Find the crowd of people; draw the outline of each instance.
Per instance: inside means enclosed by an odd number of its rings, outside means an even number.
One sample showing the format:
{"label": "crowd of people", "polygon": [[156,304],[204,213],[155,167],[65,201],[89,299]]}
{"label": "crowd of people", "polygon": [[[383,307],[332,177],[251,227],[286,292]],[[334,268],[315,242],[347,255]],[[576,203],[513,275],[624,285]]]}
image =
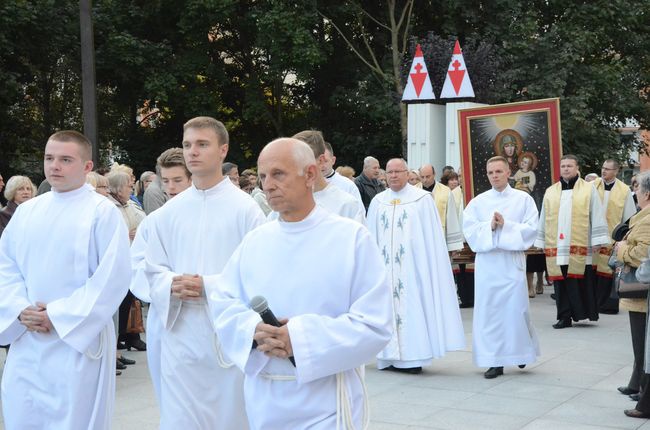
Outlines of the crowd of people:
{"label": "crowd of people", "polygon": [[[581,177],[578,157],[564,154],[559,163],[560,179],[546,190],[540,209],[526,189],[514,185],[511,161],[499,155],[489,159],[483,168],[491,187],[465,204],[460,172],[446,165],[439,179],[430,163],[412,171],[402,158],[389,159],[383,171],[377,158],[366,156],[359,175],[349,166],[337,166],[334,150],[320,131],[308,130],[269,142],[259,155],[256,166],[242,171],[227,159],[230,138],[224,125],[213,117],[195,117],[184,124],[182,145],[159,154],[154,170],[137,175],[129,166],[115,163],[109,168],[93,168],[90,142],[77,131],[58,131],[46,141],[44,163],[46,180],[37,188],[27,176],[15,176],[1,183],[7,203],[0,213],[0,344],[9,346],[2,384],[4,423],[8,429],[38,427],[110,429],[116,374],[136,362],[119,352],[124,349],[146,351],[149,370],[160,411],[160,428],[266,429],[271,428],[366,428],[369,418],[363,366],[374,359],[379,370],[418,374],[435,359],[466,347],[460,308],[473,307],[472,350],[474,362],[489,380],[503,375],[505,366],[524,368],[537,360],[541,349],[530,318],[529,299],[543,293],[544,278],[553,283],[557,315],[554,329],[567,329],[580,320],[597,321],[601,314],[628,310],[635,367],[627,385],[617,388],[622,394],[638,396],[636,408],[624,411],[629,416],[650,418],[647,298],[618,299],[613,282],[622,266],[636,269],[640,281],[650,281],[648,254],[650,246],[650,172],[636,176],[632,189],[618,179],[619,165],[614,159],[604,161],[600,177],[589,183]],[[470,251],[474,262],[458,259]],[[625,225],[627,234],[611,239]]]}

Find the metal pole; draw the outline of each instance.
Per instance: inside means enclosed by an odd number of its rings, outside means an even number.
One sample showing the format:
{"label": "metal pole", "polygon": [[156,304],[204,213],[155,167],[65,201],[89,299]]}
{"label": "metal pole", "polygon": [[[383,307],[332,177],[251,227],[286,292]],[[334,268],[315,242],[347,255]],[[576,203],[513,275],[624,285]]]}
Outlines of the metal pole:
{"label": "metal pole", "polygon": [[82,100],[84,132],[85,136],[92,142],[92,156],[94,165],[99,167],[99,147],[97,127],[97,109],[96,94],[95,71],[94,46],[92,15],[92,0],[80,0],[80,21],[82,81]]}

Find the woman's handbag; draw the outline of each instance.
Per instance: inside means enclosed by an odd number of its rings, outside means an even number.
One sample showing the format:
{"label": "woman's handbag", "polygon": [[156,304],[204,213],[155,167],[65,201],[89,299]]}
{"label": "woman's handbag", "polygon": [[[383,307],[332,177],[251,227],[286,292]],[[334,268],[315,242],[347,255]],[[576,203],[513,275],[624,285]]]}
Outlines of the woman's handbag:
{"label": "woman's handbag", "polygon": [[626,264],[621,267],[617,268],[615,276],[615,288],[620,298],[648,298],[648,290],[650,284],[639,282],[636,278],[636,268],[630,266]]}
{"label": "woman's handbag", "polygon": [[129,312],[126,331],[128,333],[142,333],[145,331],[144,328],[142,312],[141,303],[139,300],[135,299],[132,303]]}

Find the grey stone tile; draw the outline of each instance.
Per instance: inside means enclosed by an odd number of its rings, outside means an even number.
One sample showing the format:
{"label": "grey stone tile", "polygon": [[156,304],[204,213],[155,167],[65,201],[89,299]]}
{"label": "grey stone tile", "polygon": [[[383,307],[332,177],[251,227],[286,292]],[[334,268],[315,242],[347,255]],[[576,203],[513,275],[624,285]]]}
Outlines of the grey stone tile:
{"label": "grey stone tile", "polygon": [[416,386],[400,386],[391,391],[376,396],[371,400],[379,402],[389,402],[395,398],[399,398],[401,402],[419,405],[428,405],[436,407],[453,407],[458,403],[474,395],[474,393],[454,390],[446,390],[420,387]]}
{"label": "grey stone tile", "polygon": [[596,426],[602,426],[626,429],[637,429],[640,425],[639,419],[631,418],[625,416],[622,408],[612,408],[581,403],[565,403],[546,414],[543,418],[568,423],[572,423]]}
{"label": "grey stone tile", "polygon": [[556,430],[611,430],[616,427],[610,427],[591,425],[582,424],[570,423],[559,421],[544,419],[536,419],[521,429],[524,430],[547,430],[551,429]]}
{"label": "grey stone tile", "polygon": [[541,416],[562,404],[561,400],[550,401],[546,400],[535,400],[521,397],[501,396],[480,393],[456,403],[455,408],[470,411],[476,411],[501,415],[529,417],[532,418]]}
{"label": "grey stone tile", "polygon": [[453,430],[513,430],[522,428],[530,421],[529,417],[516,416],[477,411],[472,411],[449,408],[437,413],[433,414],[426,419],[426,422],[435,428]]}
{"label": "grey stone tile", "polygon": [[391,423],[401,425],[420,425],[426,417],[442,410],[429,405],[425,405],[394,401],[374,401],[370,403],[370,412],[371,422],[376,422]]}
{"label": "grey stone tile", "polygon": [[487,394],[536,400],[558,401],[562,402],[571,399],[583,391],[577,388],[538,384],[532,384],[524,378],[514,378],[510,380],[491,388],[485,392]]}

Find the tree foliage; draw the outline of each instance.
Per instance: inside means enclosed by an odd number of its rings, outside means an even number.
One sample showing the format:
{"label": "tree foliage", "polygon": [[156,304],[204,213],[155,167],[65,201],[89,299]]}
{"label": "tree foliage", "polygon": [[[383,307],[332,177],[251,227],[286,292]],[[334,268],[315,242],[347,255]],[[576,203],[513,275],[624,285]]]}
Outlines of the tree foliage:
{"label": "tree foliage", "polygon": [[[211,115],[223,120],[231,132],[230,159],[244,167],[252,166],[261,147],[269,140],[307,128],[320,128],[335,148],[339,162],[360,169],[363,156],[371,154],[382,160],[402,154],[404,119],[401,114],[400,96],[416,42],[423,46],[435,92],[439,94],[455,39],[461,42],[478,101],[492,104],[560,96],[564,151],[578,154],[590,169],[608,156],[623,158],[634,143],[621,138],[615,129],[632,120],[647,128],[650,118],[647,90],[650,86],[650,4],[645,0],[570,0],[496,1],[444,0],[416,1],[218,0],[96,0],[93,9],[95,40],[100,144],[105,163],[111,158],[134,165],[136,171],[151,170],[156,157],[163,149],[180,144],[183,122],[195,115]],[[23,171],[38,180],[42,177],[40,162],[44,140],[56,129],[82,128],[81,109],[78,2],[69,0],[15,1],[0,4],[0,171],[6,176]]]}

